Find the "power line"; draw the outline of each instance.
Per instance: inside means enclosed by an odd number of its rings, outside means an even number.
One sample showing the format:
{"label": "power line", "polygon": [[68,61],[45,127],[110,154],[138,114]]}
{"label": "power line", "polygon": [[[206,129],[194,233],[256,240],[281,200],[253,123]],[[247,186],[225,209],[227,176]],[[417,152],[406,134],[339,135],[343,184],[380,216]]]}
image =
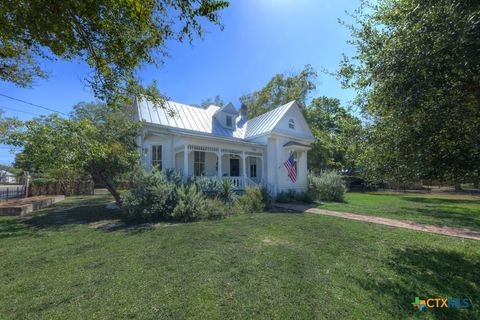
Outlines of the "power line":
{"label": "power line", "polygon": [[10,99],[13,100],[21,102],[35,107],[40,108],[53,112],[59,113],[64,115],[68,115],[66,113],[56,110],[46,107],[36,104],[20,99],[15,98],[4,94],[0,93],[0,96],[2,96]]}
{"label": "power line", "polygon": [[20,112],[36,116],[43,116],[40,114],[34,113],[26,111],[20,110],[13,108],[7,107],[0,105],[0,109],[4,109],[12,111]]}

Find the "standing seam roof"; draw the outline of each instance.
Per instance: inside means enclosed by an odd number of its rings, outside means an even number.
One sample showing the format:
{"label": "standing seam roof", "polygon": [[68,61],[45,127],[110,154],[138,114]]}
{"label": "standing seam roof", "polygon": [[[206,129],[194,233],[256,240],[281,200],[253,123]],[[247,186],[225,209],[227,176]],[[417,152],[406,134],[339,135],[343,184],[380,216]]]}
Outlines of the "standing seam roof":
{"label": "standing seam roof", "polygon": [[[139,99],[137,108],[140,121],[144,121],[148,123],[157,124],[178,129],[182,129],[222,137],[241,139],[246,139],[266,133],[271,132],[278,122],[292,105],[294,101],[288,103],[266,113],[245,122],[240,115],[235,119],[236,129],[228,129],[222,126],[213,115],[222,108],[212,105],[205,109],[178,103],[171,101],[167,101],[165,107],[154,107],[152,103],[144,99]],[[170,116],[167,110],[174,110],[174,115]]]}

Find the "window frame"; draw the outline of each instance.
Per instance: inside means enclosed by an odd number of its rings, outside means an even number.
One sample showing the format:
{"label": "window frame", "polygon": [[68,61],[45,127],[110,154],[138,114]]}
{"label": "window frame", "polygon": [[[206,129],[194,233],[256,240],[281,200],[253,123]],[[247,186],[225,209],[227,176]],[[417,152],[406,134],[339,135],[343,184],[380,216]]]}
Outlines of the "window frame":
{"label": "window frame", "polygon": [[163,154],[163,148],[161,144],[157,145],[152,145],[151,148],[151,162],[152,168],[155,167],[160,171],[162,170],[163,164],[162,158]]}
{"label": "window frame", "polygon": [[290,118],[288,122],[289,129],[291,129],[295,130],[295,122],[293,118]]}
{"label": "window frame", "polygon": [[194,176],[203,176],[205,172],[205,159],[206,157],[205,152],[201,151],[194,151],[193,164],[193,170]]}
{"label": "window frame", "polygon": [[[233,116],[229,115],[226,115],[226,126],[229,127],[233,127]],[[230,126],[229,124],[230,121]]]}

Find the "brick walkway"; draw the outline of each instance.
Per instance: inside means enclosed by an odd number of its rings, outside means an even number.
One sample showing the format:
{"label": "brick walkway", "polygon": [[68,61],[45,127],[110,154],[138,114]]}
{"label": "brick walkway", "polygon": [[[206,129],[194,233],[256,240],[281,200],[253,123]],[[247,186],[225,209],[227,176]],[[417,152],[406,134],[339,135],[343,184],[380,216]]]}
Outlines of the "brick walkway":
{"label": "brick walkway", "polygon": [[480,232],[467,229],[447,227],[437,227],[439,226],[420,224],[415,222],[403,220],[399,220],[379,217],[362,215],[358,214],[319,209],[313,206],[304,204],[294,204],[276,203],[275,206],[282,209],[324,215],[333,216],[347,219],[367,222],[395,227],[408,229],[456,237],[476,240],[480,240]]}

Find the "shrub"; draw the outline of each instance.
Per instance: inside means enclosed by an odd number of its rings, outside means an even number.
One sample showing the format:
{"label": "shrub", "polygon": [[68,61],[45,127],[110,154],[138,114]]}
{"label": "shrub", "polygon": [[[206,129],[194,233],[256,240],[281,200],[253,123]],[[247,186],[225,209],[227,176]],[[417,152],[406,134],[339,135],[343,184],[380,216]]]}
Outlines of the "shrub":
{"label": "shrub", "polygon": [[231,180],[227,178],[224,178],[219,181],[218,192],[217,197],[221,200],[226,204],[230,204],[234,202],[235,201],[237,197],[236,193],[236,189]]}
{"label": "shrub", "polygon": [[182,185],[183,179],[183,174],[181,170],[176,169],[172,168],[167,168],[169,169],[166,169],[164,174],[167,181],[174,184],[174,185],[178,187],[178,186]]}
{"label": "shrub", "polygon": [[298,192],[294,189],[289,189],[288,191],[284,191],[280,192],[277,194],[276,201],[282,203],[286,203],[295,201],[306,202],[308,203],[313,201],[312,195],[308,191],[304,192]]}
{"label": "shrub", "polygon": [[225,216],[237,213],[238,210],[234,210],[234,207],[232,206],[225,205],[222,201],[216,198],[212,198],[214,199],[207,199],[206,214],[205,219],[214,220],[224,218]]}
{"label": "shrub", "polygon": [[200,220],[208,217],[209,212],[208,211],[209,207],[207,203],[207,200],[202,192],[198,190],[196,184],[191,184],[187,186],[183,185],[178,188],[177,191],[178,202],[172,213],[172,217],[177,220],[185,221],[189,221]]}
{"label": "shrub", "polygon": [[241,208],[246,212],[260,212],[264,211],[265,207],[264,199],[260,188],[256,187],[250,188],[252,187],[247,187],[245,191],[246,193],[238,198],[239,203]]}
{"label": "shrub", "polygon": [[320,174],[320,176],[316,176],[310,173],[308,176],[308,184],[309,192],[315,200],[330,201],[342,202],[344,199],[345,188],[345,184],[342,177],[338,172],[334,171],[325,171]]}
{"label": "shrub", "polygon": [[310,203],[314,201],[313,197],[310,192],[306,191],[304,192],[297,192],[295,196],[295,200],[301,202]]}
{"label": "shrub", "polygon": [[122,209],[125,215],[129,218],[145,221],[151,221],[169,218],[172,211],[177,203],[176,187],[174,183],[168,182],[162,172],[154,170],[152,173],[145,173],[138,179],[136,187],[126,192],[123,197]]}
{"label": "shrub", "polygon": [[296,201],[296,192],[294,189],[290,189],[287,191],[282,191],[277,194],[276,201],[282,203],[286,203]]}
{"label": "shrub", "polygon": [[217,197],[220,189],[220,182],[217,178],[201,177],[200,177],[195,180],[195,184],[196,184],[198,189],[208,196],[212,198]]}
{"label": "shrub", "polygon": [[260,189],[262,194],[262,198],[266,209],[269,209],[273,207],[274,200],[272,195],[267,187],[266,188],[265,186]]}

